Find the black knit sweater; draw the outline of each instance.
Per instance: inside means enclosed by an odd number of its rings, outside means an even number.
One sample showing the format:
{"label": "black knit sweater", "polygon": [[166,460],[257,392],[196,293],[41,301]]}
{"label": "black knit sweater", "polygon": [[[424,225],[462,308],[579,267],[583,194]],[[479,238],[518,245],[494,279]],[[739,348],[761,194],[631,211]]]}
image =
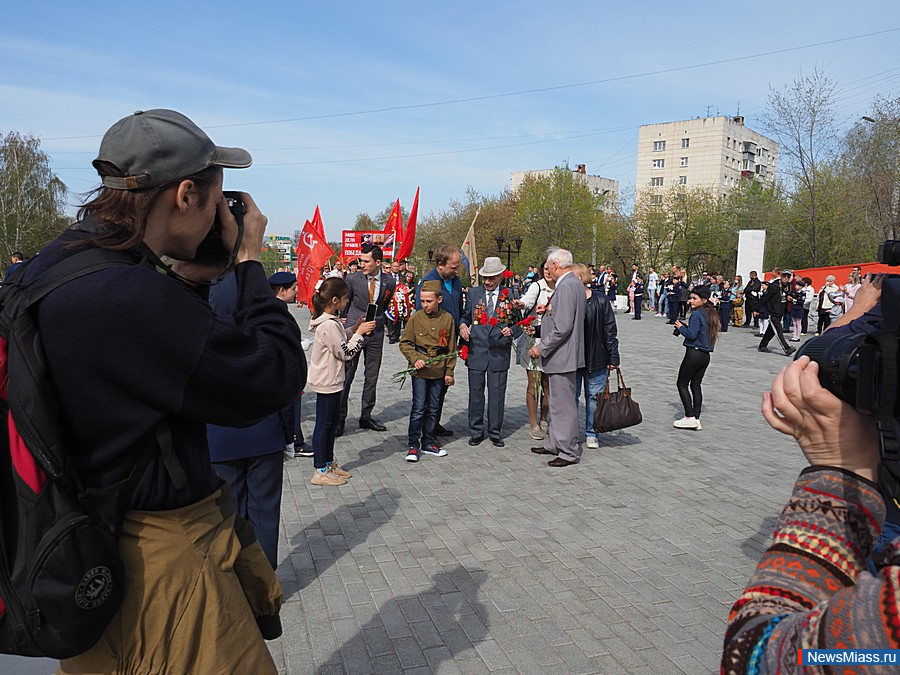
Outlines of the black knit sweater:
{"label": "black knit sweater", "polygon": [[[245,262],[236,267],[238,298],[233,316],[214,316],[203,292],[147,266],[117,266],[71,281],[44,298],[38,310],[38,323],[48,363],[61,402],[60,419],[83,481],[89,486],[104,487],[128,476],[122,453],[136,455],[161,421],[169,421],[176,454],[187,474],[187,486],[176,490],[161,458],[152,461],[133,496],[132,508],[157,510],[181,507],[209,495],[219,482],[211,467],[205,429],[205,423],[242,427],[278,410],[296,397],[305,367],[298,326],[283,303],[273,296],[259,262]],[[56,261],[74,252],[71,246],[89,235],[70,229],[42,250],[26,272],[26,282]]]}

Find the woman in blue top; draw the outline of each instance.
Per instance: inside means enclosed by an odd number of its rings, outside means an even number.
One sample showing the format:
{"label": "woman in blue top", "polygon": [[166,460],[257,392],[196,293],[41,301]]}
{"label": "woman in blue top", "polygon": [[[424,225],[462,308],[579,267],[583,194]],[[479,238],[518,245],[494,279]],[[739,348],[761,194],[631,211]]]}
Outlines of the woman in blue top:
{"label": "woman in blue top", "polygon": [[697,285],[690,293],[688,303],[693,310],[687,325],[680,321],[676,321],[675,325],[679,334],[685,337],[684,344],[686,351],[678,373],[677,387],[686,415],[673,423],[674,428],[701,430],[699,418],[702,405],[701,383],[710,361],[710,354],[713,350],[720,331],[720,319],[718,313],[710,304],[710,288],[704,285]]}

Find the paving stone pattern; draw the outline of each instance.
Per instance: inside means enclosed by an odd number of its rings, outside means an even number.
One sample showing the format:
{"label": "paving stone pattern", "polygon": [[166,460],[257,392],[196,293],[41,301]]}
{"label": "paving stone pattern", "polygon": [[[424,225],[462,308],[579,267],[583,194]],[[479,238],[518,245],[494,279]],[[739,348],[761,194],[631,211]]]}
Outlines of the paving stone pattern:
{"label": "paving stone pattern", "polygon": [[[759,354],[753,330],[733,328],[721,337],[704,382],[703,431],[673,430],[672,421],[682,415],[674,382],[684,349],[661,318],[646,315],[639,324],[618,312],[623,372],[645,419],[639,427],[603,436],[599,450],[586,450],[579,466],[549,469],[545,457],[532,454],[525,400],[525,370],[513,365],[506,400],[506,448],[467,446],[467,373],[462,363],[446,400],[444,423],[457,433],[443,444],[450,455],[409,464],[404,460],[411,387],[391,384],[390,374],[406,366],[396,346],[386,344],[375,415],[388,426],[384,434],[357,429],[362,368],[353,387],[346,436],[337,441],[336,457],[355,477],[340,488],[311,486],[312,459],[297,459],[286,462],[279,575],[285,591],[284,636],[269,646],[283,673],[702,673],[717,672],[727,612],[751,573],[803,462],[794,442],[770,429],[759,414],[760,394],[788,359],[779,353]],[[314,423],[314,394],[304,400],[304,428],[310,440]],[[307,311],[293,308],[304,333],[309,321]]]}

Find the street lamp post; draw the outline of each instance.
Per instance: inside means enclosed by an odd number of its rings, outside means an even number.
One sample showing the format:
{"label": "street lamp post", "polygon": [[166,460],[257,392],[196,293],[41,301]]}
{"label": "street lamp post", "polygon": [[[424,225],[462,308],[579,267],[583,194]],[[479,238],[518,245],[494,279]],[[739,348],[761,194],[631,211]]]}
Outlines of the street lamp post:
{"label": "street lamp post", "polygon": [[[501,234],[496,237],[497,249],[499,255],[506,255],[507,263],[507,269],[511,269],[511,257],[514,251],[517,255],[520,253],[523,240],[521,236],[514,237],[511,242],[506,241],[504,236]],[[504,243],[506,244],[504,249]]]}

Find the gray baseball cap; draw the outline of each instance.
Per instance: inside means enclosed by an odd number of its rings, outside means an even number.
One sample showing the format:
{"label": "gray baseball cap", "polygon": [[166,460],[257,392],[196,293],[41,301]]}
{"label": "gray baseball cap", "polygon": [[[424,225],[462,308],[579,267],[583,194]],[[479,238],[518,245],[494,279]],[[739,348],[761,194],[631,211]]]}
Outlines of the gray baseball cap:
{"label": "gray baseball cap", "polygon": [[137,112],[120,120],[109,129],[102,139],[98,156],[93,162],[94,167],[101,171],[100,162],[109,162],[123,173],[125,177],[101,176],[104,187],[123,190],[139,190],[160,186],[197,173],[211,166],[231,168],[248,168],[253,162],[249,152],[240,148],[219,147],[195,124],[185,116],[173,110],[155,109]]}

